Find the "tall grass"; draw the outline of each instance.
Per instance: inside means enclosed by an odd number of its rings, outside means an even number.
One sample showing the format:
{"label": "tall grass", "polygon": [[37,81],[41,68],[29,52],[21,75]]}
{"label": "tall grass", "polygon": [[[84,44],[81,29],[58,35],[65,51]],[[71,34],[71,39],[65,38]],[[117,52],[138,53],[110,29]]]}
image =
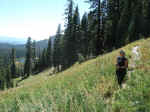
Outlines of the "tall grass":
{"label": "tall grass", "polygon": [[32,76],[28,79],[21,82],[18,88],[11,89],[0,93],[0,112],[150,112],[150,83],[149,85],[150,78],[150,71],[146,68],[150,67],[150,63],[148,61],[150,57],[150,49],[149,51],[150,43],[150,39],[146,40],[141,40],[134,43],[130,44],[123,48],[127,53],[127,57],[130,57],[132,55],[131,51],[134,45],[140,45],[142,54],[140,62],[137,62],[137,65],[142,64],[142,67],[134,71],[131,75],[132,75],[130,79],[126,81],[127,87],[123,89],[119,89],[116,79],[115,72],[115,67],[114,65],[116,60],[115,58],[118,54],[118,50],[99,57],[81,64],[76,64],[69,69],[61,73],[56,74],[52,76],[49,76],[49,70],[39,74],[38,76]]}

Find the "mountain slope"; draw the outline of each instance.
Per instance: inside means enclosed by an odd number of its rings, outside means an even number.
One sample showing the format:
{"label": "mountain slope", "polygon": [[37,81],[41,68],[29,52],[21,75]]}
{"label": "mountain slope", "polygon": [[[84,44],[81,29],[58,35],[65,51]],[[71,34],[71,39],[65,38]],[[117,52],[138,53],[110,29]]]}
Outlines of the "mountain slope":
{"label": "mountain slope", "polygon": [[25,44],[25,43],[27,39],[28,38],[22,38],[10,37],[4,36],[0,36],[0,43],[6,43],[16,45],[21,44]]}
{"label": "mountain slope", "polygon": [[[20,82],[18,87],[10,90],[6,91],[0,93],[0,112],[9,112],[7,111],[16,112],[52,112],[112,112],[150,112],[150,88],[149,84],[150,78],[150,60],[149,62],[150,54],[150,39],[143,39],[128,45],[123,48],[126,52],[131,66],[134,61],[135,65],[134,70],[131,74],[130,78],[126,82],[126,87],[122,89],[119,89],[116,81],[115,72],[115,67],[114,65],[116,60],[115,58],[118,54],[119,50],[117,50],[94,59],[81,64],[76,64],[67,70],[61,73],[56,74],[50,77],[50,70],[47,70],[34,77],[32,76],[28,79]],[[140,60],[134,60],[132,51],[135,46],[140,46]]]}
{"label": "mountain slope", "polygon": [[[0,40],[0,49],[1,53],[0,51],[0,56],[6,56],[10,53],[12,48],[15,48],[16,50],[16,54],[17,58],[21,57],[25,57],[25,51],[26,53],[25,44],[17,44],[17,45],[9,43],[1,43],[1,38]],[[37,42],[36,44],[37,52],[39,52],[39,47],[41,50],[42,53],[42,49],[46,48],[48,44],[48,40],[47,39],[38,41]]]}

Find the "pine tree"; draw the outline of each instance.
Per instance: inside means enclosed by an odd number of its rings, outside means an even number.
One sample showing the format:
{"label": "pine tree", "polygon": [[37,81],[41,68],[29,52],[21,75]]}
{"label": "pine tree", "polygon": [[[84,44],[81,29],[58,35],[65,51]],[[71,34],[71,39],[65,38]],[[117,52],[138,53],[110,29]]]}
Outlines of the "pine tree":
{"label": "pine tree", "polygon": [[88,18],[87,13],[85,13],[82,18],[81,23],[81,43],[80,41],[81,49],[81,53],[84,57],[88,56],[89,42],[88,28]]}
{"label": "pine tree", "polygon": [[16,74],[17,76],[16,69],[16,63],[15,65],[16,61],[16,52],[15,48],[12,48],[11,55],[11,70],[12,78],[16,78],[17,77]]}
{"label": "pine tree", "polygon": [[46,58],[47,60],[46,53],[46,48],[44,48],[42,54],[41,58],[41,62],[40,69],[41,67],[43,71],[47,66],[47,62]]}
{"label": "pine tree", "polygon": [[146,11],[147,9],[147,18],[150,22],[150,12],[149,14],[150,10],[150,1],[147,2],[148,5]]}
{"label": "pine tree", "polygon": [[36,57],[36,41],[34,40],[32,44],[32,52],[33,50],[32,55],[33,59],[37,58]]}
{"label": "pine tree", "polygon": [[101,26],[102,22],[101,17],[101,0],[98,0],[97,13],[96,14],[97,20],[98,26],[97,24],[97,29],[96,42],[96,56],[100,54],[102,54],[103,46],[102,47],[103,43],[103,38],[101,34],[101,30],[102,30]]}
{"label": "pine tree", "polygon": [[122,10],[120,18],[117,29],[117,33],[116,38],[117,36],[116,43],[117,47],[120,47],[128,43],[136,40],[139,39],[141,34],[143,34],[143,25],[144,21],[143,8],[142,9],[143,5],[143,4],[141,0],[133,1],[129,0],[125,0],[127,1],[124,1],[124,7],[122,7]]}
{"label": "pine tree", "polygon": [[33,69],[34,67],[35,69],[36,59],[36,41],[34,40],[32,44],[32,58],[34,65]]}
{"label": "pine tree", "polygon": [[110,2],[109,5],[109,17],[112,23],[111,30],[111,40],[113,41],[112,48],[118,48],[123,45],[126,39],[125,37],[127,36],[124,35],[126,31],[127,31],[131,16],[131,4],[130,0],[127,0],[123,2],[123,3],[125,5],[119,5],[121,4],[122,2],[120,1],[118,5],[118,2],[116,1]]}
{"label": "pine tree", "polygon": [[4,68],[1,68],[0,71],[0,89],[3,90],[4,90],[6,86],[5,87],[6,83],[6,79],[5,78],[6,72]]}
{"label": "pine tree", "polygon": [[73,63],[72,59],[72,55],[70,55],[72,51],[72,47],[71,49],[72,43],[70,38],[72,37],[73,23],[73,1],[72,0],[68,0],[68,6],[65,13],[66,17],[66,26],[65,24],[66,27],[64,36],[63,40],[64,38],[64,46],[65,44],[64,49],[63,57],[65,57],[64,60],[62,67],[63,65],[63,69],[65,69],[72,65]]}
{"label": "pine tree", "polygon": [[13,81],[10,69],[9,65],[6,69],[6,73],[5,77],[6,83],[6,87],[9,88],[13,87]]}
{"label": "pine tree", "polygon": [[31,37],[29,37],[26,45],[26,59],[24,67],[24,71],[25,77],[28,77],[32,72],[32,46]]}
{"label": "pine tree", "polygon": [[95,56],[95,51],[96,53],[95,46],[95,42],[96,28],[95,29],[96,24],[96,20],[94,19],[95,17],[93,15],[93,11],[89,13],[88,16],[88,32],[87,33],[88,37],[87,35],[88,39],[88,58],[90,58],[94,56]]}
{"label": "pine tree", "polygon": [[66,59],[64,58],[67,58],[63,56],[66,56],[64,54],[65,50],[65,46],[64,35],[61,35],[61,38],[59,43],[61,44],[59,44],[60,48],[60,65],[61,69],[59,69],[59,71],[62,70],[60,71],[64,70],[64,64]]}
{"label": "pine tree", "polygon": [[47,52],[46,53],[46,57],[47,59],[46,58],[47,62],[47,67],[52,67],[52,44],[51,37],[49,37],[48,44]]}
{"label": "pine tree", "polygon": [[118,23],[120,19],[120,4],[119,0],[113,0],[112,3],[112,33],[111,31],[112,35],[112,38],[113,42],[111,43],[115,43],[113,45],[113,47],[117,48],[121,45],[118,45],[118,41],[120,40],[120,36],[117,35],[117,31],[118,33],[117,29]]}
{"label": "pine tree", "polygon": [[107,0],[103,0],[103,2],[101,4],[101,33],[102,43],[101,41],[102,45],[102,53],[106,52],[108,51],[107,47],[110,45],[107,45],[106,41],[107,43],[107,37],[106,32],[107,32],[106,28],[107,16]]}
{"label": "pine tree", "polygon": [[130,30],[130,31],[129,35],[130,33],[129,38],[130,42],[132,42],[136,40],[140,39],[140,34],[142,34],[142,32],[141,32],[143,28],[142,29],[143,20],[144,22],[143,18],[142,5],[142,1],[141,0],[137,0],[132,3],[133,5],[134,3],[134,10],[132,10],[132,16],[130,26],[129,24]]}
{"label": "pine tree", "polygon": [[81,43],[80,45],[81,40],[81,36],[80,33],[81,35],[80,28],[80,16],[78,6],[77,6],[74,12],[73,17],[73,23],[72,21],[73,25],[72,24],[73,28],[72,31],[72,35],[69,39],[69,41],[71,44],[70,48],[71,46],[70,55],[72,56],[72,60],[69,61],[72,61],[72,64],[76,62],[78,59],[78,55],[81,51],[80,52],[81,48]]}
{"label": "pine tree", "polygon": [[53,56],[53,63],[54,67],[58,70],[58,68],[61,63],[60,60],[61,62],[60,58],[61,60],[61,48],[60,44],[61,36],[61,25],[59,24],[56,35],[54,43]]}
{"label": "pine tree", "polygon": [[150,35],[150,1],[149,0],[145,0],[145,5],[146,3],[145,10],[146,14],[145,15],[146,21],[144,27],[145,25],[145,33],[146,37],[149,37]]}
{"label": "pine tree", "polygon": [[103,30],[102,25],[103,27],[102,22],[103,24],[102,17],[101,4],[101,0],[89,0],[90,4],[91,2],[91,7],[93,10],[91,13],[91,14],[93,17],[93,22],[94,20],[93,25],[95,25],[94,31],[95,29],[96,31],[94,39],[95,46],[94,50],[95,48],[94,52],[94,55],[98,56],[98,55],[103,53],[104,48],[103,44],[104,45],[103,41],[104,43],[104,35],[102,33],[102,28]]}

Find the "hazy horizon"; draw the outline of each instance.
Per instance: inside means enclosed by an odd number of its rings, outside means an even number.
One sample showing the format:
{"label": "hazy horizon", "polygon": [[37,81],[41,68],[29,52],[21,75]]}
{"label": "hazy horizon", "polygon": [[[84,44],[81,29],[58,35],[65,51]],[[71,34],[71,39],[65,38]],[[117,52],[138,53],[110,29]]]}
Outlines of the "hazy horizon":
{"label": "hazy horizon", "polygon": [[[8,37],[23,38],[27,38],[30,36],[32,39],[37,40],[41,40],[49,38],[49,36],[51,36],[55,35],[57,28],[58,24],[61,24],[63,28],[64,24],[64,14],[66,6],[67,0],[54,0],[56,1],[48,0],[2,0],[0,2],[1,11],[0,9],[0,19],[1,17],[0,26],[0,37]],[[84,0],[75,0],[75,3],[78,4],[81,18],[83,14],[89,10],[89,4],[85,3],[84,4]]]}

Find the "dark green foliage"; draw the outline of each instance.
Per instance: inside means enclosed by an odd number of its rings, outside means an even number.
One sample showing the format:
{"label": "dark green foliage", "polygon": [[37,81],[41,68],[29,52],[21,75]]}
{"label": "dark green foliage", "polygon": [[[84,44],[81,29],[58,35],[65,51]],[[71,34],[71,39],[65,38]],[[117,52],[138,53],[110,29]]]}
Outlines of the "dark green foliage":
{"label": "dark green foliage", "polygon": [[76,62],[78,59],[78,54],[80,51],[81,47],[80,43],[81,39],[80,26],[80,18],[78,6],[77,6],[73,15],[73,25],[72,34],[70,38],[68,39],[71,44],[70,48],[71,46],[70,55],[72,56],[72,60],[69,61],[72,61],[72,64]]}
{"label": "dark green foliage", "polygon": [[5,43],[0,43],[0,52],[1,50],[0,55],[1,56],[7,57],[9,53],[10,53],[12,48],[15,48],[16,50],[16,57],[18,58],[26,56],[25,55],[25,50],[24,45],[13,45]]}
{"label": "dark green foliage", "polygon": [[0,89],[3,90],[5,89],[6,79],[5,80],[6,72],[4,68],[1,68],[0,71]]}
{"label": "dark green foliage", "polygon": [[9,65],[8,68],[6,70],[6,77],[5,75],[6,83],[6,87],[9,88],[13,87],[13,81],[12,76]]}
{"label": "dark green foliage", "polygon": [[4,66],[6,67],[1,67],[0,70],[0,90],[5,90],[7,88],[12,88],[13,86],[13,80],[10,67],[8,66]]}
{"label": "dark green foliage", "polygon": [[101,4],[101,0],[98,0],[97,8],[96,9],[96,13],[97,27],[96,39],[95,43],[96,47],[96,52],[95,53],[98,57],[98,55],[104,53],[102,52],[103,50],[103,41],[102,28],[102,20],[101,16],[102,18]]}
{"label": "dark green foliage", "polygon": [[72,0],[68,0],[68,6],[65,13],[66,15],[66,20],[67,24],[66,22],[66,28],[64,36],[64,46],[65,44],[64,49],[64,56],[65,58],[64,59],[63,68],[66,68],[73,64],[72,58],[73,57],[71,56],[75,54],[72,54],[72,50],[72,46],[71,48],[73,42],[71,36],[72,38],[73,26],[73,1]]}
{"label": "dark green foliage", "polygon": [[13,86],[13,78],[17,77],[16,76],[16,72],[15,57],[15,50],[16,49],[12,48],[12,51],[10,55],[7,55],[7,57],[0,57],[0,90],[4,90],[10,88],[14,87]]}
{"label": "dark green foliage", "polygon": [[[98,34],[96,41],[99,46],[99,50],[97,51],[101,52],[100,50],[100,45],[102,45],[101,48],[105,50],[106,51],[113,50],[114,48],[118,48],[128,43],[132,42],[141,38],[142,37],[141,35],[145,36],[149,34],[148,27],[147,27],[149,23],[148,20],[149,14],[150,16],[148,9],[149,11],[149,1],[147,0],[142,1],[140,0],[133,1],[131,0],[104,0],[100,2],[100,0],[89,0],[90,4],[91,2],[91,8],[94,10],[91,12],[92,16],[96,16],[95,15],[98,17],[96,21],[98,26],[97,29],[97,36]],[[103,40],[99,41],[97,41],[98,37]],[[94,34],[96,35],[96,31]]]}
{"label": "dark green foliage", "polygon": [[150,1],[146,0],[149,2],[147,2],[148,6],[147,4],[147,8],[146,12],[147,10],[146,19],[146,25],[145,23],[146,29],[146,33],[147,35],[145,36],[150,36],[150,30],[149,32],[150,26]]}
{"label": "dark green foliage", "polygon": [[89,43],[88,30],[88,17],[87,13],[85,13],[82,18],[81,23],[81,32],[80,30],[81,34],[80,48],[82,49],[79,49],[81,54],[85,57],[88,55],[88,51],[89,45],[88,47]]}
{"label": "dark green foliage", "polygon": [[58,68],[61,63],[61,55],[62,57],[61,52],[61,48],[60,44],[61,38],[61,25],[59,25],[58,28],[54,42],[53,56],[53,63],[54,67]]}
{"label": "dark green foliage", "polygon": [[32,44],[31,39],[29,36],[26,46],[27,51],[26,54],[26,59],[24,67],[24,73],[25,77],[28,77],[32,72]]}
{"label": "dark green foliage", "polygon": [[11,70],[12,78],[16,78],[17,77],[16,68],[16,63],[15,65],[16,61],[16,53],[14,48],[12,48],[11,57]]}
{"label": "dark green foliage", "polygon": [[65,11],[65,26],[64,33],[61,34],[60,25],[54,40],[54,46],[51,41],[53,40],[49,39],[47,51],[46,48],[41,55],[41,51],[38,60],[38,69],[42,68],[44,69],[48,67],[53,67],[58,68],[61,64],[62,70],[66,69],[71,66],[78,61],[81,61],[81,56],[85,60],[96,57],[97,56],[121,47],[129,43],[142,38],[142,37],[150,35],[149,27],[150,25],[150,2],[147,0],[140,1],[142,0],[86,0],[90,5],[90,12],[84,14],[80,21],[80,15],[78,5],[74,9],[74,4],[73,0],[67,0],[67,7]]}
{"label": "dark green foliage", "polygon": [[80,45],[81,39],[80,23],[80,17],[79,13],[78,6],[76,8],[74,12],[73,9],[73,4],[72,0],[68,1],[69,4],[68,5],[66,16],[67,23],[64,36],[64,56],[65,60],[63,64],[63,68],[65,68],[69,67],[75,63],[78,59],[78,53],[82,52],[81,51],[81,43]]}
{"label": "dark green foliage", "polygon": [[46,50],[45,47],[40,58],[40,67],[42,70],[46,68],[47,62],[46,58],[47,60],[46,55]]}
{"label": "dark green foliage", "polygon": [[37,73],[43,71],[44,69],[52,67],[52,41],[51,36],[48,41],[48,48],[45,48],[41,51],[40,47],[38,51],[38,56],[36,58],[35,68],[34,69],[35,73]]}
{"label": "dark green foliage", "polygon": [[52,66],[52,47],[51,36],[48,41],[48,46],[46,55],[47,61],[47,66],[50,67]]}
{"label": "dark green foliage", "polygon": [[36,55],[36,41],[34,40],[32,44],[32,57],[35,63]]}

